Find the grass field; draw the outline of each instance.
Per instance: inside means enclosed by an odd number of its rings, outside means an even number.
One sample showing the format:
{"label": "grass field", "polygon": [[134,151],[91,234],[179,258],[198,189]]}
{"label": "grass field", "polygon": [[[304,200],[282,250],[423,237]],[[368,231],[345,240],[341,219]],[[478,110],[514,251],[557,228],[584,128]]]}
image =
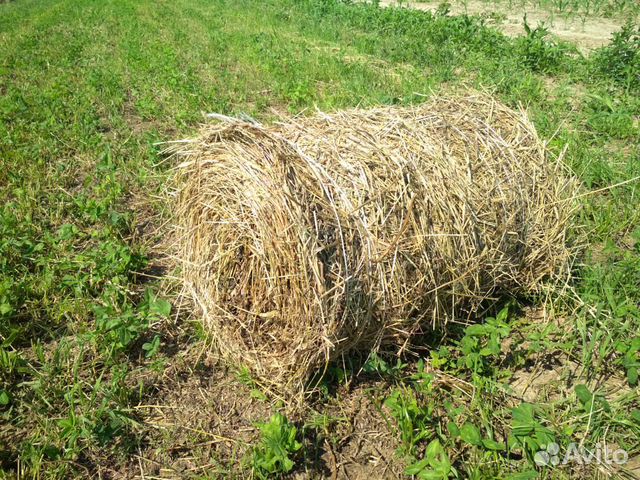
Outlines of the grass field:
{"label": "grass field", "polygon": [[[266,478],[290,471],[299,478],[587,478],[617,476],[640,479],[640,206],[638,182],[628,181],[640,175],[640,28],[630,22],[608,45],[583,56],[573,45],[555,41],[538,28],[514,39],[484,25],[484,19],[321,0],[138,0],[17,0],[0,4],[0,478]],[[565,295],[513,300],[476,326],[433,333],[422,358],[354,358],[329,370],[323,390],[305,411],[289,414],[278,399],[265,395],[240,365],[228,368],[213,355],[197,322],[176,300],[175,284],[155,246],[162,237],[172,208],[163,195],[171,166],[156,143],[192,135],[205,112],[249,115],[267,121],[283,112],[422,102],[426,95],[470,86],[487,90],[512,106],[524,105],[554,153],[566,150],[565,161],[580,179],[585,193],[577,217],[589,246],[574,268],[575,278]],[[548,467],[535,464],[534,456],[554,441],[564,453],[573,442],[592,453],[605,443],[610,451],[623,449],[629,457],[625,465],[595,460]],[[610,4],[633,12],[635,2],[619,0]]]}

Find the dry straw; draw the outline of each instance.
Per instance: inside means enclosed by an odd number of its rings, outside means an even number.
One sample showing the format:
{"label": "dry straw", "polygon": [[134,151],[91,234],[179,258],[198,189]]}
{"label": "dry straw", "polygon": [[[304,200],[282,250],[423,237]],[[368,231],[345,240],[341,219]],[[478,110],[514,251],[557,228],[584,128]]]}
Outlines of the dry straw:
{"label": "dry straw", "polygon": [[479,307],[499,295],[538,292],[544,283],[566,273],[571,254],[566,242],[576,185],[559,161],[550,158],[526,115],[510,109],[484,94],[462,97],[437,98],[416,107],[387,107],[317,115],[268,126],[232,119],[204,127],[197,139],[176,144],[174,150],[181,158],[175,216],[182,277],[221,353],[236,365],[246,365],[263,384],[287,392],[303,390],[310,374],[350,351],[383,348],[398,352],[409,347],[412,337],[452,320],[468,320]]}

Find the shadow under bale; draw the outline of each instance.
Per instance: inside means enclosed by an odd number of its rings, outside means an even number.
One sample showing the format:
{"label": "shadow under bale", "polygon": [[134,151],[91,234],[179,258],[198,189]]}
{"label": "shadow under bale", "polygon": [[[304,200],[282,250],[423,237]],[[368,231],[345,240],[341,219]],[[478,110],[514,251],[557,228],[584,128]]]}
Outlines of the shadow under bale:
{"label": "shadow under bale", "polygon": [[303,392],[310,374],[352,350],[401,352],[411,348],[411,338],[452,320],[466,321],[481,305],[501,294],[537,293],[543,285],[565,277],[573,253],[567,245],[567,233],[575,201],[576,183],[557,159],[551,159],[525,113],[514,111],[484,94],[461,97],[437,98],[416,107],[391,107],[318,114],[268,126],[232,119],[204,127],[197,139],[177,143],[173,150],[179,157],[175,213],[177,255],[182,277],[220,351],[232,364],[248,366],[257,380],[279,392]]}

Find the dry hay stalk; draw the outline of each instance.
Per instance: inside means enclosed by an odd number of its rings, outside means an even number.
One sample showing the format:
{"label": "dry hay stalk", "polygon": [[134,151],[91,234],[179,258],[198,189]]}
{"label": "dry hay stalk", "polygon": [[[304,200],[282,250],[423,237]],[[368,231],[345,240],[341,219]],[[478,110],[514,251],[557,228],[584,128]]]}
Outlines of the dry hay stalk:
{"label": "dry hay stalk", "polygon": [[559,161],[550,158],[525,114],[510,109],[485,95],[441,98],[410,108],[387,107],[316,115],[267,127],[238,120],[205,126],[198,138],[175,147],[183,163],[177,168],[179,189],[175,211],[183,276],[221,353],[235,364],[248,366],[256,378],[280,391],[300,391],[312,371],[354,349],[374,349],[384,346],[397,351],[407,348],[410,338],[453,319],[467,320],[484,301],[503,293],[537,292],[545,281],[566,271],[571,254],[566,239],[576,186]]}

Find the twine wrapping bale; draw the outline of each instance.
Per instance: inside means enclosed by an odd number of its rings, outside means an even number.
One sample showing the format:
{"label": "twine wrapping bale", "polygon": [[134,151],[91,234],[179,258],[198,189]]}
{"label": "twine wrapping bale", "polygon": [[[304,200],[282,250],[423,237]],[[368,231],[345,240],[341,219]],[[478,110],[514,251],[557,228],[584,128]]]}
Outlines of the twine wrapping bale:
{"label": "twine wrapping bale", "polygon": [[388,348],[396,352],[408,348],[411,337],[454,319],[467,320],[484,301],[503,293],[538,292],[545,281],[566,272],[571,255],[566,237],[576,186],[559,161],[550,159],[525,113],[514,111],[486,96],[436,98],[417,107],[389,107],[315,115],[268,127],[237,120],[206,126],[196,140],[179,144],[175,150],[180,156],[176,213],[181,274],[222,354],[234,364],[248,366],[256,379],[283,392],[301,389],[312,372],[353,349]]}

